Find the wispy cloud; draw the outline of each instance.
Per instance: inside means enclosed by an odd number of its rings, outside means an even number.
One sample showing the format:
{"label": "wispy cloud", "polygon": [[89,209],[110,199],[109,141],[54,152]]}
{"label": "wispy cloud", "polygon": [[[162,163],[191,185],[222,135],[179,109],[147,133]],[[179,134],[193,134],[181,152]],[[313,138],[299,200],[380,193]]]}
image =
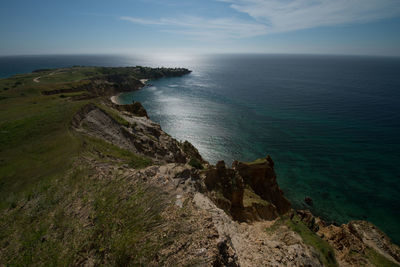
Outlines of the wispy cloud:
{"label": "wispy cloud", "polygon": [[345,24],[367,22],[400,15],[400,0],[216,0],[218,1],[230,3],[230,7],[240,12],[245,13],[260,23],[268,25],[268,32],[283,32],[317,27],[322,26],[331,26]]}
{"label": "wispy cloud", "polygon": [[119,18],[122,20],[123,20],[139,24],[154,25],[166,25],[167,23],[160,21],[162,20],[156,21],[138,18],[131,17],[125,16],[123,16]]}
{"label": "wispy cloud", "polygon": [[209,18],[194,16],[183,16],[175,18],[145,19],[137,17],[122,16],[118,19],[138,24],[152,26],[156,26],[158,30],[177,34],[190,36],[194,38],[231,39],[236,39],[252,37],[274,33],[285,32],[318,27],[323,26],[331,26],[347,24],[362,23],[400,15],[400,0],[214,0],[227,3],[227,8],[233,9],[237,12],[247,14],[248,18],[237,19],[237,17],[225,18]]}
{"label": "wispy cloud", "polygon": [[243,38],[263,35],[267,33],[267,26],[262,23],[250,21],[244,21],[236,19],[228,18],[209,19],[201,17],[189,16],[185,16],[178,18],[163,18],[155,20],[151,20],[124,16],[119,19],[138,24],[147,25],[155,25],[162,26],[161,30],[174,33],[187,35],[195,37],[204,38],[226,39],[229,38]]}

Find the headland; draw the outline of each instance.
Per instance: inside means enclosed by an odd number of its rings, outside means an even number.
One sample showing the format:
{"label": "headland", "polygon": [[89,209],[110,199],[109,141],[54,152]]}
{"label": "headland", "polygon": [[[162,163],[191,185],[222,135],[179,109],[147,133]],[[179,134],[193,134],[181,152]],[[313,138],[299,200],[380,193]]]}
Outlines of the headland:
{"label": "headland", "polygon": [[1,121],[0,240],[0,265],[73,265],[220,266],[397,266],[400,262],[400,249],[377,227],[366,221],[354,221],[341,225],[329,224],[305,210],[294,210],[278,184],[273,159],[269,156],[250,162],[235,161],[230,167],[221,161],[213,165],[204,160],[196,148],[188,142],[180,142],[163,131],[159,125],[151,120],[140,102],[122,106],[109,99],[122,92],[138,90],[144,86],[143,80],[182,76],[191,73],[186,69],[134,67],[123,68],[77,67],[41,70],[0,80]]}

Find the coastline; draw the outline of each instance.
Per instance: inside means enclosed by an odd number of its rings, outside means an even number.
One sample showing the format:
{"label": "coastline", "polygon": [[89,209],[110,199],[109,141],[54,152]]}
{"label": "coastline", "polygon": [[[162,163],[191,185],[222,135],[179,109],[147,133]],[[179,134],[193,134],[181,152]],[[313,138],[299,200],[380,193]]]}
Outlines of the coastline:
{"label": "coastline", "polygon": [[[117,105],[122,105],[122,103],[118,101],[118,97],[123,93],[119,93],[110,97],[111,102]],[[143,85],[144,87],[146,84],[149,80],[150,79],[140,79],[140,81]]]}
{"label": "coastline", "polygon": [[[301,265],[328,266],[360,266],[364,264],[371,266],[398,266],[400,255],[400,250],[383,231],[368,221],[354,220],[341,225],[330,223],[315,215],[310,210],[294,209],[277,184],[273,161],[268,155],[265,159],[247,163],[235,161],[230,168],[223,160],[214,165],[204,161],[196,148],[187,141],[185,149],[181,147],[183,153],[187,153],[186,164],[180,167],[180,171],[190,173],[188,177],[199,175],[201,182],[193,187],[189,186],[187,191],[176,191],[172,190],[172,194],[177,196],[178,201],[173,203],[178,207],[182,208],[180,198],[192,200],[196,207],[202,210],[214,209],[219,211],[210,215],[213,221],[224,221],[223,225],[213,224],[219,235],[228,237],[237,241],[231,243],[231,257],[237,263],[241,263],[246,266],[262,266],[275,260],[284,251],[288,251],[291,245],[286,243],[287,236],[297,236],[298,248],[294,253],[288,252],[290,258],[283,266],[294,259]],[[152,132],[159,132],[167,135],[169,139],[152,139],[160,141],[153,143],[142,143],[143,147],[149,145],[147,150],[153,153],[151,158],[157,158],[157,150],[154,146],[159,143],[164,146],[174,139],[148,118],[146,123],[154,123]],[[134,118],[143,116],[132,110],[133,104],[121,104],[115,111],[127,111],[132,115],[127,117],[137,125],[144,122]],[[257,193],[254,189],[248,189],[253,183],[249,177],[253,177],[255,181],[264,181],[259,184],[269,184]],[[208,167],[201,172],[187,160],[194,156],[199,164]],[[179,150],[169,146],[170,155],[175,155],[171,162],[179,163]],[[239,222],[245,222],[250,226],[244,230],[246,237],[236,230]],[[269,244],[280,243],[280,249],[271,253]],[[238,178],[243,184],[236,186],[234,191],[231,182]],[[244,239],[257,240],[263,240],[261,244],[254,241],[252,245],[245,243]],[[260,232],[256,228],[261,225],[269,230]],[[235,207],[232,202],[239,200],[243,203]],[[166,161],[161,163],[166,169],[170,168]],[[269,175],[265,173],[262,169],[273,170]],[[264,202],[264,198],[272,197],[270,201]],[[252,251],[259,251],[263,258]],[[200,192],[197,188],[203,188],[205,192]],[[243,243],[248,246],[241,250]],[[313,248],[314,252],[310,251],[308,246]],[[146,179],[153,179],[151,174]],[[243,197],[234,198],[236,194]],[[158,180],[151,185],[159,184]],[[173,174],[173,166],[169,171]],[[189,192],[195,196],[186,195]],[[297,258],[297,255],[307,255]],[[139,134],[143,129],[134,133]],[[221,194],[225,198],[218,198]],[[313,253],[319,257],[314,258]]]}
{"label": "coastline", "polygon": [[115,104],[120,105],[121,103],[117,100],[118,98],[121,94],[121,93],[118,94],[110,97],[111,102]]}
{"label": "coastline", "polygon": [[[117,257],[112,247],[115,242],[123,243],[126,237],[136,242],[147,242],[142,236],[152,234],[149,245],[154,253],[145,257],[157,266],[172,265],[187,265],[200,258],[217,266],[289,266],[395,266],[400,265],[400,249],[377,227],[366,221],[353,221],[341,225],[333,224],[313,215],[311,211],[293,209],[278,184],[273,159],[269,156],[250,162],[236,161],[229,167],[222,160],[213,165],[204,160],[197,149],[187,141],[183,142],[177,140],[162,130],[160,125],[150,120],[144,107],[138,102],[120,105],[119,96],[126,90],[140,86],[137,80],[131,81],[122,73],[111,86],[107,79],[112,80],[113,76],[94,80],[92,86],[82,87],[82,94],[94,96],[88,101],[77,102],[59,90],[47,91],[48,85],[39,83],[37,89],[44,93],[32,96],[31,101],[43,100],[43,105],[36,101],[34,108],[49,117],[50,126],[34,134],[39,138],[19,138],[12,149],[21,149],[32,144],[43,154],[42,146],[51,145],[66,159],[74,159],[74,165],[65,164],[65,170],[75,172],[84,169],[78,176],[61,176],[65,183],[58,182],[39,189],[47,193],[41,194],[30,202],[23,198],[30,188],[21,193],[22,198],[14,201],[0,210],[5,225],[16,225],[0,237],[0,242],[12,241],[0,253],[0,258],[6,255],[7,264],[24,265],[25,260],[14,257],[23,243],[37,255],[30,261],[43,260],[50,263],[54,256],[43,249],[54,244],[66,250],[66,255],[76,262],[89,261],[85,258],[76,258],[75,249],[64,244],[88,242],[89,248],[95,248],[88,257],[97,257],[100,263],[115,265],[103,255]],[[49,228],[37,238],[28,242],[22,237],[32,235],[32,229],[48,223],[41,220],[31,223],[32,227],[26,227],[26,223],[33,215],[39,217],[43,212],[50,213],[55,210],[68,210],[68,215],[80,210],[77,216],[64,216],[60,218],[71,226],[70,230],[63,227]],[[21,172],[21,179],[31,179],[33,186],[35,176],[46,177],[49,167],[53,166],[55,175],[61,172],[58,159],[49,151],[40,169],[31,175]],[[64,144],[71,141],[70,137],[56,134],[62,123],[67,131],[71,129],[79,134],[78,141],[83,139],[82,145],[69,152],[64,150]],[[116,222],[122,222],[123,239],[115,239],[107,235],[101,237],[104,254],[97,246],[100,239],[96,238],[99,228],[114,229]],[[10,98],[3,115],[20,114],[20,105],[26,103],[27,94],[20,98]],[[33,125],[28,121],[21,127],[8,127],[14,137],[22,136]],[[141,228],[138,241],[132,239],[139,234],[130,230],[128,222],[136,223],[137,215],[146,227],[133,225],[134,229]],[[11,161],[18,163],[19,157],[30,164],[31,154],[11,154]],[[60,105],[60,100],[65,106],[62,120],[52,120]],[[69,186],[72,177],[82,191],[73,195]],[[53,140],[40,138],[51,129],[56,142],[54,147]],[[159,236],[174,239],[173,243],[159,243]],[[152,214],[157,215],[156,228],[145,228],[155,223],[149,219]],[[80,82],[76,81],[63,90],[76,89]],[[53,192],[64,197],[55,203],[52,197]],[[29,88],[17,83],[16,87],[24,92],[29,92]],[[142,185],[150,190],[144,193],[134,190]],[[164,206],[154,209],[148,198]],[[127,251],[129,257],[133,258],[142,251]],[[38,211],[36,203],[51,203]],[[47,221],[57,226],[59,217]],[[132,200],[141,199],[135,212],[136,202],[130,202],[130,195]],[[79,204],[70,204],[71,197],[76,198]],[[85,224],[85,235],[77,235]],[[78,179],[90,173],[90,179]],[[102,218],[114,218],[104,224]],[[33,81],[30,73],[24,79]],[[1,96],[9,97],[5,89]],[[141,210],[151,210],[150,216]],[[43,123],[40,117],[34,122]],[[159,200],[155,195],[166,196]],[[91,73],[82,68],[82,73]],[[60,94],[60,98],[49,96]],[[86,201],[88,195],[93,201]],[[87,216],[88,212],[96,217]],[[158,224],[166,227],[157,228]],[[72,234],[67,236],[67,230]]]}

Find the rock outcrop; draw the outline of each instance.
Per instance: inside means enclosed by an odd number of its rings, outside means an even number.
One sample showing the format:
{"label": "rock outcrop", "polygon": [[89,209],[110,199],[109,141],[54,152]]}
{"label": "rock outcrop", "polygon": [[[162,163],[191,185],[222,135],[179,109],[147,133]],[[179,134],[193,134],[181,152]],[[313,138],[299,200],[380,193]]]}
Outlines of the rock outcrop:
{"label": "rock outcrop", "polygon": [[152,187],[156,187],[171,199],[162,215],[166,223],[155,233],[161,237],[172,235],[176,237],[162,246],[154,261],[154,265],[179,266],[189,265],[204,266],[359,266],[379,266],[385,264],[396,266],[400,258],[400,249],[395,245],[379,230],[368,222],[356,221],[340,226],[330,225],[307,211],[294,211],[278,185],[273,161],[270,156],[248,163],[235,161],[229,169],[222,160],[214,166],[207,163],[189,142],[180,143],[162,131],[160,126],[150,120],[140,111],[143,107],[138,104],[122,106],[105,103],[105,106],[87,105],[76,114],[71,126],[80,133],[92,136],[151,159],[154,165],[141,170],[136,170],[126,166],[107,165],[90,160],[87,165],[93,165],[101,179],[107,179],[110,172],[117,172],[118,176],[130,183],[138,181]]}
{"label": "rock outcrop", "polygon": [[[153,162],[161,164],[174,162],[181,163],[187,163],[192,157],[192,155],[185,153],[183,149],[184,145],[171,137],[163,131],[159,125],[153,122],[146,117],[139,117],[129,112],[133,107],[129,105],[125,108],[126,112],[120,113],[109,106],[107,109],[91,104],[85,106],[75,115],[72,125],[78,131],[94,137],[100,138],[112,144],[124,149],[128,149],[135,153],[152,159]],[[205,162],[201,157],[201,162]]]}
{"label": "rock outcrop", "polygon": [[297,214],[307,227],[331,245],[335,251],[336,258],[341,266],[375,266],[379,261],[382,265],[385,262],[392,262],[393,266],[399,265],[400,261],[400,248],[392,243],[388,237],[374,225],[366,221],[352,221],[346,224],[340,225],[327,224],[324,220],[315,216],[308,210],[298,210]]}
{"label": "rock outcrop", "polygon": [[209,168],[203,175],[205,185],[209,195],[218,206],[228,212],[234,219],[239,221],[272,220],[285,213],[290,210],[290,203],[284,196],[277,183],[272,159],[268,156],[264,159],[261,159],[251,163],[246,163],[235,161],[230,169],[226,167],[223,161],[218,162],[215,167]]}
{"label": "rock outcrop", "polygon": [[245,163],[236,161],[233,164],[233,168],[236,169],[243,178],[246,184],[248,184],[253,191],[263,199],[276,206],[277,212],[281,215],[289,211],[290,207],[290,202],[283,196],[283,192],[279,187],[276,178],[276,174],[274,168],[274,163],[271,157],[268,155],[265,159],[261,159],[254,162],[249,163]]}
{"label": "rock outcrop", "polygon": [[113,104],[113,108],[115,108],[120,111],[125,112],[126,112],[131,115],[135,115],[136,116],[149,118],[147,112],[140,102],[133,102],[132,104],[122,105]]}

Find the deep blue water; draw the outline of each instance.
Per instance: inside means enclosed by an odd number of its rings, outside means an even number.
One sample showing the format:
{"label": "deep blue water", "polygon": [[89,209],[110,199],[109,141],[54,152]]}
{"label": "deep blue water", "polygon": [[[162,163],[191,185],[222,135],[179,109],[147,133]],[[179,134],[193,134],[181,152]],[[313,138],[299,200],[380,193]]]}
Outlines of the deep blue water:
{"label": "deep blue water", "polygon": [[84,56],[48,56],[0,58],[0,76],[7,76],[39,68],[84,65],[124,66],[133,65],[189,67],[194,73],[183,77],[150,81],[151,85],[139,91],[125,94],[118,97],[121,102],[141,101],[154,121],[159,122],[164,130],[179,140],[188,140],[194,144],[205,158],[213,163],[223,158],[229,165],[235,159],[250,161],[270,154],[275,161],[279,184],[296,208],[306,207],[303,201],[305,196],[310,196],[314,201],[313,211],[324,218],[341,223],[354,219],[365,219],[373,222],[400,244],[400,58],[390,58],[325,56],[263,55],[215,55],[211,56],[166,57]]}

